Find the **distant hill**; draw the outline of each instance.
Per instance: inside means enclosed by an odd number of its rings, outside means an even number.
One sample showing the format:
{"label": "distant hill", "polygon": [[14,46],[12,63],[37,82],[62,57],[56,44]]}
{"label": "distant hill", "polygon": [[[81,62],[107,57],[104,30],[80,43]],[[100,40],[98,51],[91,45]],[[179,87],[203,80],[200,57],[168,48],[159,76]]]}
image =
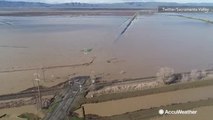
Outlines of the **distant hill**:
{"label": "distant hill", "polygon": [[137,8],[156,8],[159,6],[213,6],[213,3],[189,3],[183,4],[171,2],[129,2],[123,3],[105,4],[95,4],[77,3],[73,3],[55,4],[50,4],[35,2],[14,2],[4,1],[0,1],[0,8],[68,8],[72,9],[79,8],[83,8],[81,9],[88,8],[94,9],[103,8],[109,8],[107,9],[114,8],[127,8],[132,9]]}
{"label": "distant hill", "polygon": [[13,7],[11,8],[16,7],[50,7],[51,5],[43,3],[33,2],[14,2],[4,1],[0,1],[0,5],[1,9],[3,7]]}

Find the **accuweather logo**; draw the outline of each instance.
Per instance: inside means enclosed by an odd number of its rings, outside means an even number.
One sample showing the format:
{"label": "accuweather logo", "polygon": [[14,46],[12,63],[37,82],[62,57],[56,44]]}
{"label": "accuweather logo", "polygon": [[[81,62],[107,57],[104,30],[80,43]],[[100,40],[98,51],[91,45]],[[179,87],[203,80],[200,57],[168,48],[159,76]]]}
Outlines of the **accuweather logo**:
{"label": "accuweather logo", "polygon": [[197,114],[197,111],[195,110],[166,110],[160,109],[159,112],[160,115],[193,115]]}

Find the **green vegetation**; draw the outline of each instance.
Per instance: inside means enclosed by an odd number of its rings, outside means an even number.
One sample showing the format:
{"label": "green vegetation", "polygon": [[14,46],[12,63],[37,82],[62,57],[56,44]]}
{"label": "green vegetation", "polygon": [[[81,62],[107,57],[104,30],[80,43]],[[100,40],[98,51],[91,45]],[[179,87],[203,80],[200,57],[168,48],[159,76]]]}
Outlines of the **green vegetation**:
{"label": "green vegetation", "polygon": [[28,120],[41,120],[41,118],[36,115],[32,113],[25,113],[18,116],[20,118],[24,118]]}
{"label": "green vegetation", "polygon": [[86,103],[94,103],[107,101],[114,100],[122,99],[127,98],[141,96],[149,95],[154,94],[166,92],[179,90],[186,89],[195,88],[200,87],[213,85],[213,80],[211,79],[207,79],[209,80],[204,80],[194,81],[183,83],[179,83],[168,85],[166,85],[161,87],[149,89],[137,91],[126,92],[120,93],[107,94],[92,98],[90,98],[86,99]]}
{"label": "green vegetation", "polygon": [[[85,97],[81,94],[77,96],[76,97],[77,101],[76,99],[73,103],[73,107],[72,105],[71,111],[74,111],[82,107],[80,106],[85,103]],[[77,97],[78,97],[79,98],[77,98]]]}
{"label": "green vegetation", "polygon": [[49,107],[48,112],[52,112],[57,108],[60,103],[60,101],[56,101],[58,102],[55,102]]}
{"label": "green vegetation", "polygon": [[91,48],[83,48],[85,49],[81,50],[84,54],[88,54],[88,53],[92,52],[93,49]]}

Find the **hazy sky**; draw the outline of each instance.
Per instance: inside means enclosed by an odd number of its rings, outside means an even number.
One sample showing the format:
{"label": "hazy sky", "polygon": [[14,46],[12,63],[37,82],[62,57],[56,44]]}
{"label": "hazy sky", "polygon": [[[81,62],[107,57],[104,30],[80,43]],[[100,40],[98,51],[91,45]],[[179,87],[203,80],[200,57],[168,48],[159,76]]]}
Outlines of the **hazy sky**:
{"label": "hazy sky", "polygon": [[[194,2],[198,2],[198,3],[202,2],[211,3],[209,2],[213,3],[213,0],[7,0],[10,1],[23,1],[34,2],[38,2],[53,3],[61,3],[72,2],[76,2],[91,3],[108,3],[123,2],[178,2],[183,3]],[[0,0],[1,1],[7,1],[5,0]]]}

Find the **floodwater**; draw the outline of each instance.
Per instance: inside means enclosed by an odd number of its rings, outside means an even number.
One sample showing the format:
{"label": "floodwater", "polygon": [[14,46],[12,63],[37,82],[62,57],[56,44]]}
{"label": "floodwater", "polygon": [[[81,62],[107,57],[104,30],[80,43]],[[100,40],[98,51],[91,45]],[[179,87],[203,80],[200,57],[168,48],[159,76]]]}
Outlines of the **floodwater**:
{"label": "floodwater", "polygon": [[197,114],[195,115],[170,115],[154,118],[150,120],[187,120],[185,119],[190,120],[208,120],[213,117],[212,113],[213,109],[213,106],[209,106],[207,107],[203,107],[192,109],[197,111]]}
{"label": "floodwater", "polygon": [[[44,71],[45,76],[41,75],[41,79],[45,78],[46,81],[41,82],[42,85],[50,86],[66,80],[70,75],[101,75],[106,80],[140,77],[146,76],[155,75],[160,67],[169,67],[174,68],[176,72],[189,71],[192,69],[204,69],[213,67],[213,45],[212,37],[213,25],[205,22],[161,14],[150,15],[138,16],[137,18],[126,32],[120,39],[116,41],[119,34],[127,23],[127,19],[132,18],[127,16],[78,16],[74,17],[70,16],[53,16],[31,17],[0,17],[0,71],[30,68],[41,68],[47,66],[52,66],[72,64],[79,64],[89,62],[92,57],[96,57],[94,63],[89,66],[70,68],[61,68]],[[15,92],[23,90],[33,86],[32,80],[34,79],[33,73],[42,71],[38,70],[33,71],[6,73],[0,73],[0,94]],[[81,50],[93,48],[90,53],[84,54]],[[115,61],[107,63],[111,59]]]}
{"label": "floodwater", "polygon": [[[195,88],[183,90],[174,91],[170,92],[162,93],[151,95],[137,97],[129,98],[118,100],[104,102],[91,104],[87,104],[83,105],[85,109],[86,114],[93,114],[101,116],[109,116],[123,114],[128,112],[132,112],[143,109],[148,109],[154,107],[158,107],[168,105],[170,105],[174,103],[186,103],[190,101],[198,101],[202,99],[204,99],[213,98],[213,93],[211,92],[213,88],[213,86],[206,86],[208,87]],[[75,111],[81,115],[82,111],[80,110]]]}
{"label": "floodwater", "polygon": [[40,112],[42,111],[38,111],[36,106],[31,105],[27,105],[29,106],[26,106],[14,108],[1,109],[0,111],[0,115],[8,114],[7,115],[7,116],[0,119],[3,120],[24,120],[24,119],[17,117],[20,115],[26,113],[32,113],[36,115],[37,115],[42,118],[43,117],[44,117],[43,113]]}

